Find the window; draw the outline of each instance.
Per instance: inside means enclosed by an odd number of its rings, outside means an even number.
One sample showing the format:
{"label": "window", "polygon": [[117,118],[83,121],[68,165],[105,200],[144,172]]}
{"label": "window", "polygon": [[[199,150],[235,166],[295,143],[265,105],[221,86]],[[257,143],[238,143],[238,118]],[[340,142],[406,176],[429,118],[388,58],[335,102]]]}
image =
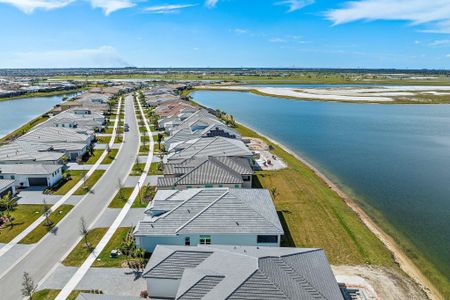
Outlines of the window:
{"label": "window", "polygon": [[212,184],[209,184],[205,185],[205,188],[213,188],[213,185]]}
{"label": "window", "polygon": [[243,177],[243,181],[250,181],[251,177],[251,176],[246,175],[244,176]]}
{"label": "window", "polygon": [[191,237],[185,237],[185,246],[190,246],[191,245],[190,238]]}
{"label": "window", "polygon": [[15,179],[15,175],[11,175],[11,179]]}
{"label": "window", "polygon": [[237,184],[233,187],[238,188],[242,187],[241,186]]}
{"label": "window", "polygon": [[208,235],[204,235],[200,236],[200,244],[203,245],[210,245],[211,243],[211,237]]}
{"label": "window", "polygon": [[4,179],[4,176],[2,175],[0,175],[0,179]]}
{"label": "window", "polygon": [[257,243],[278,243],[278,236],[276,235],[258,235],[257,238]]}

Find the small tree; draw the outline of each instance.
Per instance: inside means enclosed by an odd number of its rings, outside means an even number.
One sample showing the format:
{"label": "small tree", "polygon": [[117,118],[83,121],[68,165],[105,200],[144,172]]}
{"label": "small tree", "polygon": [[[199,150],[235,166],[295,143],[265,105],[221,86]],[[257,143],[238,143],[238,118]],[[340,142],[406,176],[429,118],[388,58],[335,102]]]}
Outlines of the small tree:
{"label": "small tree", "polygon": [[139,159],[140,158],[136,157],[135,164],[135,169],[137,172],[142,173],[142,170],[143,172],[140,162],[139,164]]}
{"label": "small tree", "polygon": [[86,191],[88,189],[87,182],[87,178],[86,174],[82,176],[84,177],[82,178],[83,182],[83,187]]}
{"label": "small tree", "polygon": [[30,299],[31,300],[34,292],[36,291],[37,287],[29,274],[30,273],[24,272],[23,276],[22,289],[21,288],[22,294],[23,296]]}
{"label": "small tree", "polygon": [[45,218],[45,226],[47,226],[49,227],[53,225],[53,223],[50,218],[51,210],[50,206],[47,203],[45,199],[43,199],[43,206],[42,208],[43,214]]}
{"label": "small tree", "polygon": [[146,147],[147,139],[147,137],[146,133],[144,130],[143,135],[142,142],[145,150]]}
{"label": "small tree", "polygon": [[16,200],[13,198],[11,192],[8,192],[7,194],[3,196],[0,200],[0,212],[4,212],[6,218],[9,222],[13,220],[12,219],[11,213],[14,209],[17,204]]}
{"label": "small tree", "polygon": [[89,249],[91,248],[91,246],[89,242],[88,237],[89,232],[84,217],[81,217],[80,220],[80,226],[79,230],[81,235],[83,236],[85,247]]}
{"label": "small tree", "polygon": [[124,197],[122,189],[123,189],[123,184],[121,180],[120,179],[119,177],[118,182],[118,193],[119,199],[124,200]]}

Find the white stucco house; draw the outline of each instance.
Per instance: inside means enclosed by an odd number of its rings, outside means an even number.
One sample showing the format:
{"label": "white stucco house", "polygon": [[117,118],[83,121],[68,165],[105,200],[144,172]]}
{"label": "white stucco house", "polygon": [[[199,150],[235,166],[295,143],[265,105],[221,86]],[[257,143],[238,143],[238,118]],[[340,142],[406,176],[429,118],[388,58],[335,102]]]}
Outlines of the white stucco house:
{"label": "white stucco house", "polygon": [[49,164],[0,164],[0,180],[14,180],[15,187],[23,187],[38,186],[51,187],[57,183],[58,181],[62,179],[63,165]]}
{"label": "white stucco house", "polygon": [[134,233],[137,245],[149,252],[153,252],[157,244],[168,245],[225,245],[280,246],[280,239],[284,232],[268,190],[261,189],[249,189],[205,188],[207,189],[169,190],[161,190],[156,193],[154,199],[146,210],[144,219],[138,223]]}

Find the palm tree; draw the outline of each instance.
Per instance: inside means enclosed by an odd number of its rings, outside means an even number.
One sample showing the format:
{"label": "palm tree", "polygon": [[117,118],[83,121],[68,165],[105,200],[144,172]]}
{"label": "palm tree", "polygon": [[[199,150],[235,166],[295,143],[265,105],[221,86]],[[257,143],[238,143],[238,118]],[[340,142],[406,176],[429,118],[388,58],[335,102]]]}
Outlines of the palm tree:
{"label": "palm tree", "polygon": [[162,133],[158,132],[157,140],[158,142],[159,149],[161,149],[161,143],[164,139],[164,135]]}

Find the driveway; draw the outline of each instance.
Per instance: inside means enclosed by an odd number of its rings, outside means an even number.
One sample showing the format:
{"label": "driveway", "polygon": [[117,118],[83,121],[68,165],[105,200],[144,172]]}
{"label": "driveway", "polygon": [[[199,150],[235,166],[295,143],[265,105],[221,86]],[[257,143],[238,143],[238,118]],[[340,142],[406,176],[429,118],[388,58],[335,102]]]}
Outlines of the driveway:
{"label": "driveway", "polygon": [[125,118],[130,127],[130,131],[125,136],[125,140],[121,149],[116,159],[94,187],[91,193],[84,197],[57,226],[56,233],[47,235],[25,256],[21,259],[5,274],[0,278],[0,288],[2,299],[22,299],[21,292],[22,277],[24,272],[28,272],[36,283],[41,281],[46,275],[67,253],[78,241],[80,237],[79,230],[80,219],[83,217],[88,225],[91,226],[107,207],[117,190],[117,183],[119,180],[124,181],[129,173],[137,155],[139,146],[138,132],[133,105],[133,100],[131,96],[127,96],[125,102]]}

